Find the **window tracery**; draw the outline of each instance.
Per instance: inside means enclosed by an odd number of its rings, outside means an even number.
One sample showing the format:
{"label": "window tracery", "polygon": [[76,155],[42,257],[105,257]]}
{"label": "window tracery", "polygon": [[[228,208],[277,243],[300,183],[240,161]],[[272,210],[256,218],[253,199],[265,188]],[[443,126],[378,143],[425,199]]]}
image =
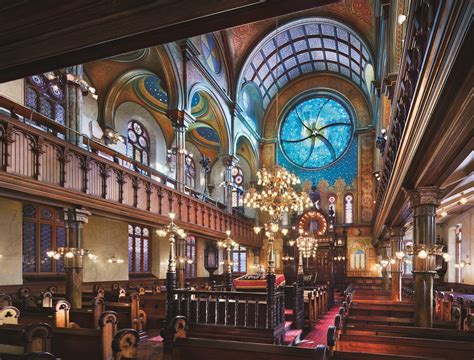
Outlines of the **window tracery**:
{"label": "window tracery", "polygon": [[138,162],[144,165],[149,166],[150,156],[150,147],[149,136],[147,131],[143,125],[139,122],[135,120],[131,120],[128,124],[127,131],[127,152],[129,157]]}
{"label": "window tracery", "polygon": [[151,255],[150,246],[150,232],[149,228],[144,226],[138,225],[132,225],[128,224],[128,245],[129,273],[145,273],[150,271],[149,267]]}

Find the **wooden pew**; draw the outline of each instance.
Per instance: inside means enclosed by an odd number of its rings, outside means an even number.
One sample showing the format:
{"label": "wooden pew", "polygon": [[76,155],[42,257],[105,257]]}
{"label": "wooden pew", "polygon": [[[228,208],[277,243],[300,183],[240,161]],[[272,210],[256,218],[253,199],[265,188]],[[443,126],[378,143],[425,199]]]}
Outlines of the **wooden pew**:
{"label": "wooden pew", "polygon": [[11,306],[3,306],[5,307],[0,307],[0,325],[5,324],[18,324],[18,319],[20,315],[20,311],[15,307]]}
{"label": "wooden pew", "polygon": [[78,309],[73,307],[70,311],[70,321],[76,324],[82,328],[92,328],[99,329],[99,320],[101,316],[106,310],[105,302],[103,298],[99,296],[93,299],[92,303],[94,307],[85,307]]}
{"label": "wooden pew", "polygon": [[136,351],[140,340],[137,332],[132,329],[123,329],[117,332],[117,314],[111,311],[106,311],[101,316],[99,323],[100,329],[62,328],[53,328],[53,335],[51,344],[53,352],[58,356],[68,360],[98,360],[121,359],[132,359],[136,358]]}
{"label": "wooden pew", "polygon": [[[50,325],[43,323],[36,323],[26,326],[23,325],[7,324],[0,325],[0,358],[5,360],[10,359],[20,358],[26,355],[29,356],[28,359],[48,359],[47,355],[43,355],[43,357],[39,357],[38,353],[49,353],[51,350],[52,329]],[[37,357],[33,357],[33,353],[37,353]]]}
{"label": "wooden pew", "polygon": [[9,294],[3,293],[1,294],[0,295],[0,307],[8,306],[12,306],[13,299],[12,298]]}
{"label": "wooden pew", "polygon": [[71,322],[69,316],[70,308],[70,304],[65,300],[58,300],[53,307],[41,308],[40,307],[34,308],[30,308],[22,309],[19,319],[19,324],[27,324],[40,321],[40,322],[44,322],[59,328],[64,327],[73,327],[76,325]]}
{"label": "wooden pew", "polygon": [[145,292],[145,294],[140,296],[140,309],[146,313],[147,319],[147,327],[154,328],[161,328],[162,324],[166,317],[166,293],[158,293],[154,294]]}
{"label": "wooden pew", "polygon": [[117,312],[119,317],[119,322],[121,325],[121,327],[126,327],[131,328],[139,332],[141,337],[145,336],[144,330],[145,330],[147,322],[147,314],[140,307],[140,296],[136,293],[134,293],[129,296],[120,296],[120,302],[116,302],[106,301],[105,305],[106,309]]}

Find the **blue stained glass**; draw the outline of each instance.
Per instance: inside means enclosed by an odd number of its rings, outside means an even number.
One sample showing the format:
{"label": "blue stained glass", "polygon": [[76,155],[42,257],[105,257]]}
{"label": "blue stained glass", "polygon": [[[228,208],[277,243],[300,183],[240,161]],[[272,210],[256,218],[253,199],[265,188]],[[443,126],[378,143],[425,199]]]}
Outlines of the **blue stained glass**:
{"label": "blue stained glass", "polygon": [[48,224],[40,224],[40,272],[52,272],[52,259],[47,256],[48,251],[52,250],[52,225]]}
{"label": "blue stained glass", "polygon": [[134,238],[130,237],[128,239],[128,258],[129,268],[129,272],[133,272],[133,239]]}
{"label": "blue stained glass", "polygon": [[52,118],[52,107],[51,103],[47,100],[43,98],[41,98],[40,101],[40,113],[41,113],[47,117]]}
{"label": "blue stained glass", "polygon": [[330,165],[339,159],[346,151],[352,139],[353,127],[352,120],[346,108],[338,100],[324,96],[316,96],[304,100],[295,105],[288,113],[281,124],[280,133],[280,147],[287,159],[293,164],[306,169],[317,169]]}
{"label": "blue stained glass", "polygon": [[26,106],[36,110],[38,105],[37,106],[38,96],[36,92],[36,91],[31,88],[27,87],[26,90]]}
{"label": "blue stained glass", "polygon": [[[23,225],[23,272],[25,273],[32,272],[36,272],[36,224],[32,222],[25,222],[24,220]],[[24,209],[28,207],[25,205]]]}
{"label": "blue stained glass", "polygon": [[148,258],[149,254],[149,243],[148,239],[143,239],[143,270],[144,272],[148,272],[149,270]]}
{"label": "blue stained glass", "polygon": [[36,209],[34,206],[30,205],[24,205],[23,208],[23,215],[24,217],[35,218],[36,216]]}
{"label": "blue stained glass", "polygon": [[135,271],[139,272],[141,269],[141,242],[139,237],[135,238],[135,262],[134,267],[135,265]]}
{"label": "blue stained glass", "polygon": [[[56,229],[56,246],[59,247],[65,247],[66,245],[66,229],[63,227],[57,226]],[[56,271],[59,272],[63,272],[65,271],[64,266],[64,259],[65,258],[61,257],[57,260]]]}

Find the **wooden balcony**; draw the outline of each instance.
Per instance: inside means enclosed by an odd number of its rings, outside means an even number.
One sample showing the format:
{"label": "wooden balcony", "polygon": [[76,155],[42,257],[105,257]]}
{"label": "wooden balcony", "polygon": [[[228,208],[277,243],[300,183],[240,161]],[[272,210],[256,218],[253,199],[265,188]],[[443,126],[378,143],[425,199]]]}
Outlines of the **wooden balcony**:
{"label": "wooden balcony", "polygon": [[9,111],[10,115],[6,112],[0,113],[0,191],[5,195],[18,197],[27,200],[41,199],[59,206],[83,206],[97,213],[145,223],[156,226],[168,222],[168,214],[172,212],[176,213],[176,222],[192,234],[215,238],[224,238],[226,229],[231,229],[233,238],[242,245],[261,247],[261,239],[253,231],[253,221],[225,211],[225,205],[212,201],[202,201],[194,191],[186,189],[184,194],[176,190],[177,185],[175,180],[169,178],[153,169],[134,162],[126,156],[115,152],[103,145],[86,139],[85,149],[64,140],[69,130],[40,114],[0,96],[0,107]]}

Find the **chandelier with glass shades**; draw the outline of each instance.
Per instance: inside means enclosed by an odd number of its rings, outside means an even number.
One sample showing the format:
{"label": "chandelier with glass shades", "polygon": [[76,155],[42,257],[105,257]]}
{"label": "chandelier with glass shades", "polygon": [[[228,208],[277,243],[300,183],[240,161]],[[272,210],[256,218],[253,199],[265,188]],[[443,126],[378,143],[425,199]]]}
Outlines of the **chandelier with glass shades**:
{"label": "chandelier with glass shades", "polygon": [[169,213],[170,223],[167,225],[157,230],[156,232],[158,236],[163,237],[169,236],[169,242],[170,248],[169,248],[168,271],[172,273],[176,271],[176,262],[181,264],[188,263],[192,263],[192,260],[184,256],[176,256],[176,239],[179,238],[184,239],[188,236],[184,230],[174,223],[175,215],[174,213]]}
{"label": "chandelier with glass shades", "polygon": [[87,249],[68,247],[59,247],[55,250],[51,250],[46,252],[46,255],[51,258],[58,260],[63,256],[66,258],[70,259],[76,256],[86,256],[90,259],[93,260],[97,260],[98,257],[89,250]]}
{"label": "chandelier with glass shades", "polygon": [[307,234],[305,234],[303,229],[299,229],[299,233],[300,235],[296,240],[296,245],[300,254],[302,255],[302,257],[307,259],[311,257],[315,258],[316,254],[318,245],[317,239]]}
{"label": "chandelier with glass shades", "polygon": [[299,178],[295,174],[291,173],[285,168],[275,165],[271,171],[263,168],[257,172],[257,187],[260,189],[252,188],[248,190],[244,198],[244,204],[249,207],[268,213],[272,223],[276,223],[280,220],[283,213],[288,213],[296,211],[303,211],[304,208],[311,205],[311,201],[305,192],[298,193],[294,188],[294,186],[301,183]]}

